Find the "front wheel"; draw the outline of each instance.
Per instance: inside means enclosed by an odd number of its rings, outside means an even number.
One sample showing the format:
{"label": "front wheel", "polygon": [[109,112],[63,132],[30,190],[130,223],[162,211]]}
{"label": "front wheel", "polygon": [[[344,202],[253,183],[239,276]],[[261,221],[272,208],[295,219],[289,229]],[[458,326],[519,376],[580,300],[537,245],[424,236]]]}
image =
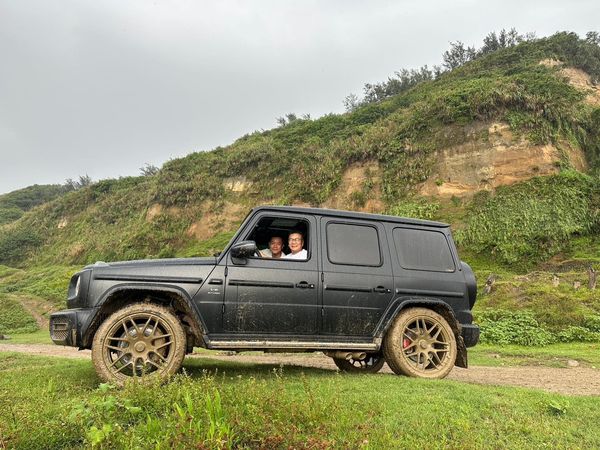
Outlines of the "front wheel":
{"label": "front wheel", "polygon": [[382,368],[385,362],[383,355],[380,353],[367,354],[366,358],[361,360],[352,358],[349,360],[337,358],[332,358],[337,367],[342,371],[352,373],[376,373]]}
{"label": "front wheel", "polygon": [[423,308],[409,308],[402,311],[395,320],[386,337],[383,345],[385,358],[391,369],[397,374],[421,378],[444,378],[452,369],[455,363],[457,355],[457,348],[456,339],[452,329],[446,320],[439,314],[429,309]]}
{"label": "front wheel", "polygon": [[105,320],[96,332],[92,345],[92,359],[99,377],[105,381],[121,385],[128,379],[136,377],[167,377],[178,371],[184,359],[186,347],[186,338],[181,323],[171,310],[159,305],[148,303],[135,303],[115,312]]}

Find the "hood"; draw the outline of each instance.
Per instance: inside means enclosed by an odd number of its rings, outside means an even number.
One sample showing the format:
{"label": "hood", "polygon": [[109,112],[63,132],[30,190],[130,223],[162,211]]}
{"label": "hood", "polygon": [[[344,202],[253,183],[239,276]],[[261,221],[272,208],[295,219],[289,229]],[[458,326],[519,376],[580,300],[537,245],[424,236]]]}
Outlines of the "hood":
{"label": "hood", "polygon": [[127,261],[108,262],[98,261],[91,265],[86,266],[85,269],[91,269],[114,268],[121,267],[125,268],[142,267],[154,267],[161,266],[159,267],[176,266],[215,265],[218,259],[214,257],[198,257],[196,258],[176,258],[154,259],[135,260]]}

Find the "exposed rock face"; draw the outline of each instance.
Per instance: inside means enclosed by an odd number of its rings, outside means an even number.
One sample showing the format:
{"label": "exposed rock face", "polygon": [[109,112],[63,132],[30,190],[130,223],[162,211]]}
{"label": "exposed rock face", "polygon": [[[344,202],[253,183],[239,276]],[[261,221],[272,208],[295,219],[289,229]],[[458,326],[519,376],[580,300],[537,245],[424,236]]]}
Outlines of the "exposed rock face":
{"label": "exposed rock face", "polygon": [[148,210],[147,214],[146,215],[146,221],[149,222],[153,221],[154,218],[158,216],[162,213],[162,205],[158,204],[153,204]]}
{"label": "exposed rock face", "polygon": [[193,237],[200,241],[208,239],[214,236],[221,231],[235,229],[241,220],[247,212],[247,208],[240,204],[232,203],[227,201],[222,204],[212,201],[208,201],[203,204],[202,211],[202,216],[199,221],[194,222],[188,229],[186,233],[188,236]]}
{"label": "exposed rock face", "polygon": [[600,88],[591,81],[591,77],[585,72],[579,69],[566,67],[559,71],[560,74],[566,77],[571,85],[587,94],[585,101],[587,103],[597,107],[600,106]]}
{"label": "exposed rock face", "polygon": [[243,177],[233,177],[224,179],[223,183],[224,189],[239,193],[248,191],[252,186],[253,183],[242,176]]}
{"label": "exposed rock face", "polygon": [[373,212],[378,213],[384,210],[385,206],[380,199],[381,195],[381,169],[377,161],[371,161],[364,163],[355,163],[350,165],[343,174],[340,185],[333,194],[322,206],[327,208],[340,209],[351,209],[356,211]]}
{"label": "exposed rock face", "polygon": [[[491,190],[499,186],[508,185],[526,180],[535,176],[550,175],[558,172],[558,164],[563,157],[560,150],[552,145],[533,145],[524,138],[515,136],[510,129],[508,124],[503,123],[479,124],[475,128],[488,127],[488,138],[475,139],[459,145],[439,150],[435,156],[436,163],[433,168],[431,177],[419,188],[422,195],[447,197],[454,196],[464,196],[480,190]],[[565,143],[563,150],[572,165],[579,170],[586,170],[585,157],[579,149],[574,149]]]}

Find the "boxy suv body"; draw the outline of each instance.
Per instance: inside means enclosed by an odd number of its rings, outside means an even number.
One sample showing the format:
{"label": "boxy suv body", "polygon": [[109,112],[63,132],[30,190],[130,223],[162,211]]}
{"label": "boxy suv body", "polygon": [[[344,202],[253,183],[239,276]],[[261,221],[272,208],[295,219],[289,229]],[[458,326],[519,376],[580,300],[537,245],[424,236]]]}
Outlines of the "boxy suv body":
{"label": "boxy suv body", "polygon": [[[210,349],[278,351],[321,351],[332,357],[339,368],[346,371],[377,372],[386,361],[394,372],[411,376],[437,378],[445,377],[454,365],[467,367],[466,348],[477,344],[480,329],[473,324],[471,310],[476,298],[476,282],[471,268],[459,259],[448,224],[380,215],[311,208],[262,206],[252,210],[226,248],[217,257],[97,263],[72,276],[68,292],[68,309],[52,314],[50,324],[51,337],[56,344],[92,349],[92,357],[98,373],[104,380],[119,383],[136,376],[166,376],[178,371],[184,358],[195,346]],[[261,252],[273,236],[281,237],[285,244],[293,231],[302,234],[306,259],[264,258]],[[291,251],[284,244],[284,254]]]}

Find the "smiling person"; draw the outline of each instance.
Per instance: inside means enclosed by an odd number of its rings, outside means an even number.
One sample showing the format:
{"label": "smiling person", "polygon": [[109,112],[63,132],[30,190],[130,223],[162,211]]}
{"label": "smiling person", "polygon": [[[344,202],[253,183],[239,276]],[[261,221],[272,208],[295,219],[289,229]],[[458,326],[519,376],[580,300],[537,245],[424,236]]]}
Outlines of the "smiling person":
{"label": "smiling person", "polygon": [[293,231],[289,236],[288,241],[288,245],[291,251],[288,255],[284,256],[285,259],[308,259],[307,250],[303,249],[304,241],[303,234],[297,231]]}
{"label": "smiling person", "polygon": [[260,252],[262,257],[267,258],[273,258],[277,259],[287,256],[282,252],[283,246],[283,238],[279,236],[272,236],[268,244],[269,249],[261,250]]}

